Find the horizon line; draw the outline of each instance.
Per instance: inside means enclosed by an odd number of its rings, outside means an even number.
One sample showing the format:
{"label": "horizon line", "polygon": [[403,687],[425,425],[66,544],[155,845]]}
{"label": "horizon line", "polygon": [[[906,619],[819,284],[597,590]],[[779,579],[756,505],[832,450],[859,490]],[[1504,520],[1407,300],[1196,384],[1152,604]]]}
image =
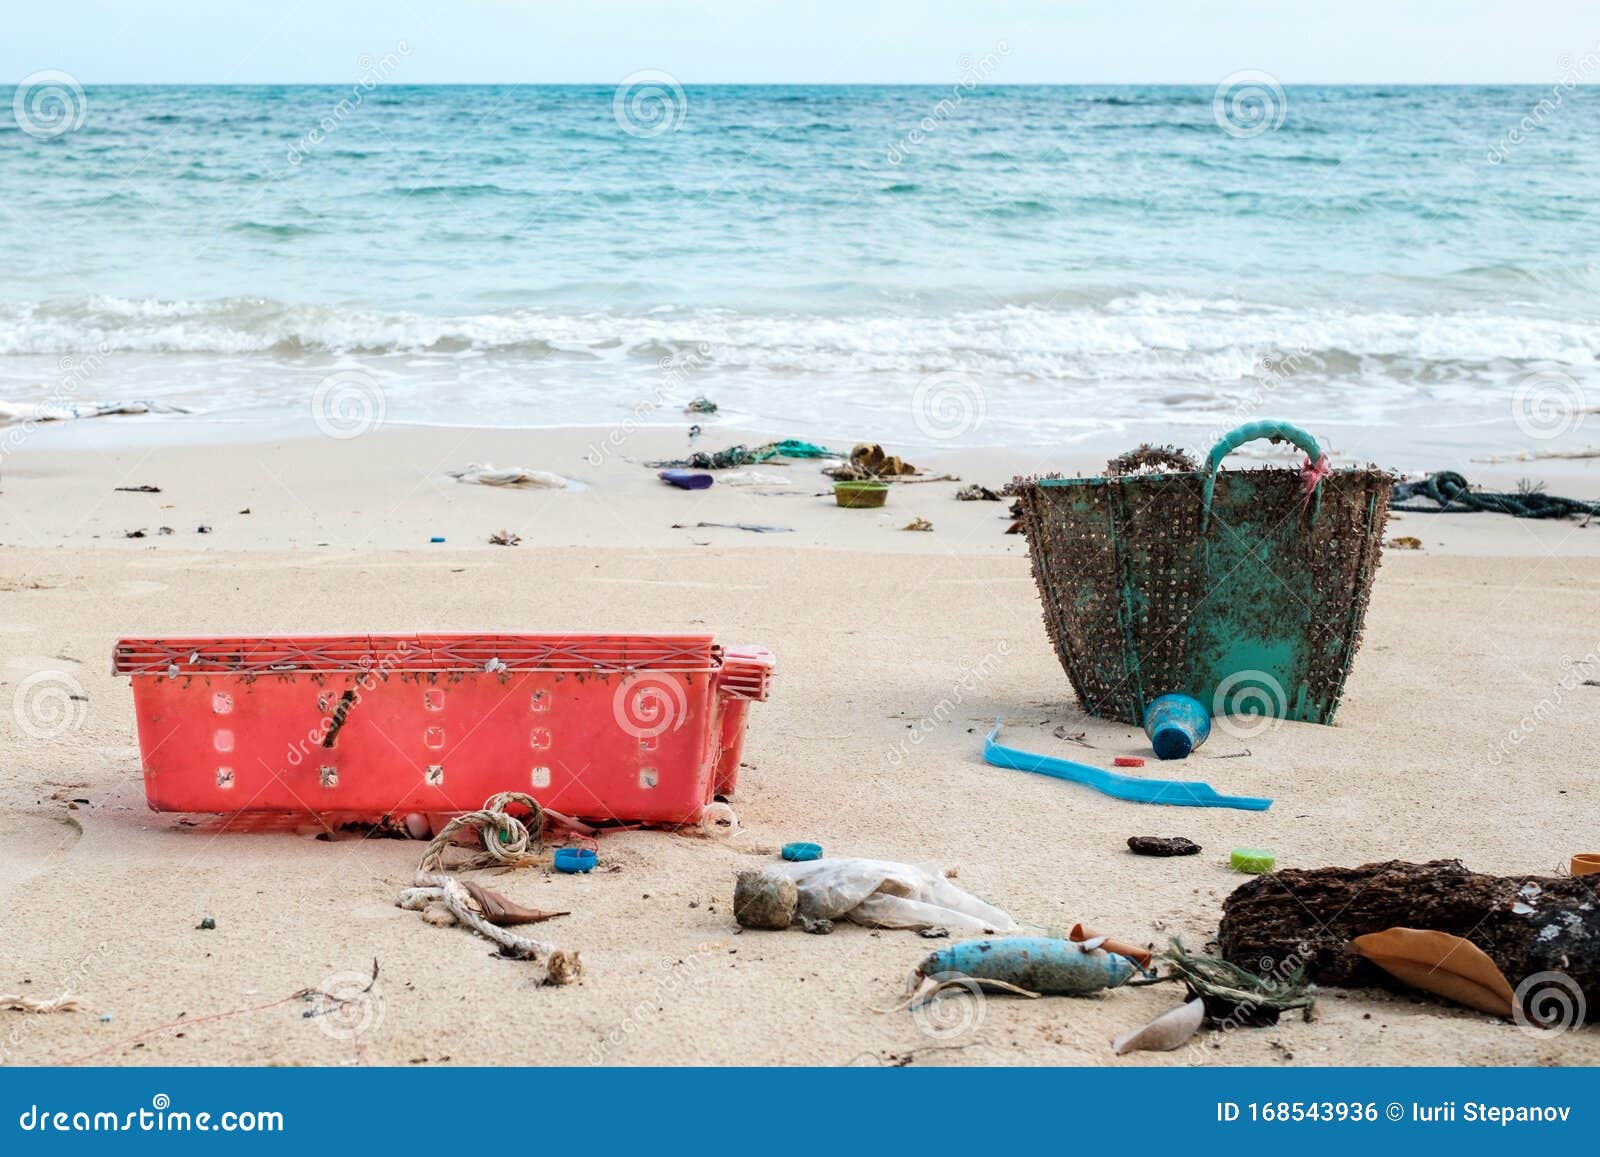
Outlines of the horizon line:
{"label": "horizon line", "polygon": [[[677,81],[682,87],[704,88],[725,87],[756,88],[941,88],[962,86],[959,78],[953,81],[948,79],[933,81]],[[162,81],[146,80],[86,80],[73,76],[80,85],[100,87],[326,88],[360,84],[360,78],[325,81],[235,81],[199,80]],[[1536,81],[1278,81],[1282,88],[1432,88],[1547,87],[1562,84],[1560,78]],[[980,82],[971,90],[1032,88],[1214,88],[1220,80],[1191,81],[1015,81],[1000,83]],[[614,88],[627,78],[597,81],[453,81],[383,82],[377,87],[400,88],[492,87],[563,88]],[[1577,88],[1597,87],[1580,83]]]}

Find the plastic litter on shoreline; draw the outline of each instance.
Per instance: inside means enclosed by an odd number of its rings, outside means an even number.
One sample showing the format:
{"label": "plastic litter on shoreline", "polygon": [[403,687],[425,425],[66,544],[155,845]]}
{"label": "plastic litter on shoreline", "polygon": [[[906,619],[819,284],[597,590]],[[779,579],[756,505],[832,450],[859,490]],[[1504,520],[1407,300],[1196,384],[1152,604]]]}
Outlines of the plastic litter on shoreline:
{"label": "plastic litter on shoreline", "polygon": [[1085,785],[1112,797],[1133,802],[1187,806],[1232,808],[1255,811],[1267,810],[1274,801],[1264,798],[1222,795],[1205,783],[1168,780],[1144,779],[1122,775],[1100,768],[1002,746],[997,740],[1004,721],[997,718],[994,728],[985,736],[983,752],[985,761],[994,766],[1036,773]]}

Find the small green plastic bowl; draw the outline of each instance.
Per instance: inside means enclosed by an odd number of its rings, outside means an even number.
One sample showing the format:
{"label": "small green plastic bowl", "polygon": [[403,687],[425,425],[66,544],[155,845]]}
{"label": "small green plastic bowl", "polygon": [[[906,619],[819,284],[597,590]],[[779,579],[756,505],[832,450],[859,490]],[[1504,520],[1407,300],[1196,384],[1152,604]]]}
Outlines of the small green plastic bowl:
{"label": "small green plastic bowl", "polygon": [[887,483],[867,481],[842,481],[834,483],[835,498],[838,506],[849,508],[879,508],[885,505],[889,488]]}

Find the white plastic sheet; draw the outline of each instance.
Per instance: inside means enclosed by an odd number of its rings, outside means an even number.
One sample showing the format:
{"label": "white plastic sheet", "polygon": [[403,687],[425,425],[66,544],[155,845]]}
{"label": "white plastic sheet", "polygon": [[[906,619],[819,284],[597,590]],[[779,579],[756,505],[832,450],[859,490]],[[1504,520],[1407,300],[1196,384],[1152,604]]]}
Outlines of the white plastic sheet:
{"label": "white plastic sheet", "polygon": [[817,860],[773,865],[764,871],[793,880],[799,893],[799,913],[811,919],[848,920],[871,927],[917,930],[941,926],[958,935],[977,935],[1008,932],[1017,926],[1007,913],[956,887],[936,865],[920,865],[852,858],[826,858]]}

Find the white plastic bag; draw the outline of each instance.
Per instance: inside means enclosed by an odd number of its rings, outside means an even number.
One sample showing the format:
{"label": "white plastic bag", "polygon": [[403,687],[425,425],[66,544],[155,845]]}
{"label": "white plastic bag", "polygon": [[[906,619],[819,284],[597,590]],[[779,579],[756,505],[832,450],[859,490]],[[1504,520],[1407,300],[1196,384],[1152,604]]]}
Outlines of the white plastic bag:
{"label": "white plastic bag", "polygon": [[950,882],[937,866],[848,858],[829,858],[774,865],[764,871],[793,880],[799,893],[799,913],[810,919],[846,920],[872,927],[917,930],[942,926],[954,934],[977,935],[1008,932],[1017,926],[1007,913],[967,893]]}

